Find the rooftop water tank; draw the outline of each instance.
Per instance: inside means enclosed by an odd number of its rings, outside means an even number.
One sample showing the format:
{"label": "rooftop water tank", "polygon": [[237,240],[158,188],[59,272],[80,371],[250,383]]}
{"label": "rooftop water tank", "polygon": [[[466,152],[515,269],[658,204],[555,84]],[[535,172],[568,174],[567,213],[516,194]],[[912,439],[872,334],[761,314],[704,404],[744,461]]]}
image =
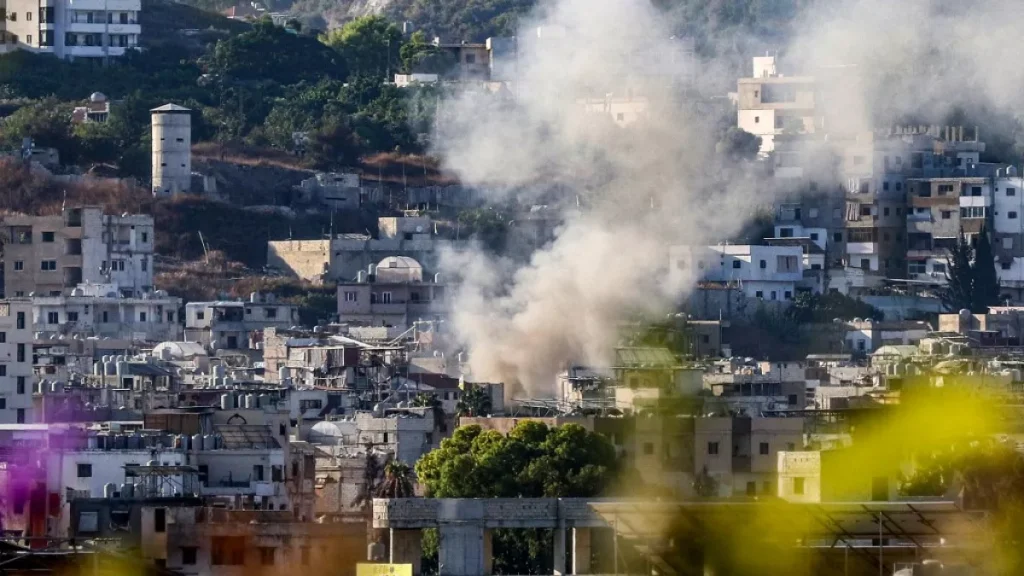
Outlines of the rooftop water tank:
{"label": "rooftop water tank", "polygon": [[121,485],[121,498],[134,498],[134,483],[128,482]]}
{"label": "rooftop water tank", "polygon": [[191,436],[191,446],[192,450],[199,451],[203,449],[203,438],[201,434],[195,434]]}
{"label": "rooftop water tank", "polygon": [[220,398],[220,406],[222,410],[230,410],[234,408],[234,399],[232,395],[228,394],[222,394]]}
{"label": "rooftop water tank", "polygon": [[244,397],[244,408],[251,409],[255,408],[255,398],[253,394],[246,394]]}
{"label": "rooftop water tank", "polygon": [[203,436],[203,450],[210,451],[215,449],[216,443],[215,436],[211,434]]}
{"label": "rooftop water tank", "polygon": [[213,367],[213,376],[220,378],[224,377],[225,373],[225,369],[223,364],[215,364]]}

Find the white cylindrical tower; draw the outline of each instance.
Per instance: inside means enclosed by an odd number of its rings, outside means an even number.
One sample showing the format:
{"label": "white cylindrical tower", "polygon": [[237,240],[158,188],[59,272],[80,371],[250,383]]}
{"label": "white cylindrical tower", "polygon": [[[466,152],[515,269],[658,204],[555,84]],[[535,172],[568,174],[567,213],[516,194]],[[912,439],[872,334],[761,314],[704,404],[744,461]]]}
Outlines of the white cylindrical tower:
{"label": "white cylindrical tower", "polygon": [[190,191],[191,181],[191,109],[173,104],[167,104],[151,110],[152,134],[152,188],[154,195],[170,195]]}

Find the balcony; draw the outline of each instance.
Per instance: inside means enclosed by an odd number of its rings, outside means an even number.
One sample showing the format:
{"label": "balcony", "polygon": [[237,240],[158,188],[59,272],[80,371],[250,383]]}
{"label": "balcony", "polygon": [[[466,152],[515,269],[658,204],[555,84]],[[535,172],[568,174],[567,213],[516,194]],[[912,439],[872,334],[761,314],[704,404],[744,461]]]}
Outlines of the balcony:
{"label": "balcony", "polygon": [[67,5],[67,10],[90,11],[96,12],[101,11],[130,12],[137,12],[141,10],[141,0],[68,0]]}
{"label": "balcony", "polygon": [[878,253],[878,243],[872,242],[847,242],[847,253],[853,255],[869,255]]}
{"label": "balcony", "polygon": [[[66,32],[85,34],[141,34],[141,26],[136,23],[129,23],[125,24],[117,23],[103,23],[73,22],[66,25]],[[112,46],[109,48],[125,48],[120,46]]]}
{"label": "balcony", "polygon": [[959,199],[959,205],[962,207],[987,207],[992,205],[992,199],[988,196],[961,196]]}

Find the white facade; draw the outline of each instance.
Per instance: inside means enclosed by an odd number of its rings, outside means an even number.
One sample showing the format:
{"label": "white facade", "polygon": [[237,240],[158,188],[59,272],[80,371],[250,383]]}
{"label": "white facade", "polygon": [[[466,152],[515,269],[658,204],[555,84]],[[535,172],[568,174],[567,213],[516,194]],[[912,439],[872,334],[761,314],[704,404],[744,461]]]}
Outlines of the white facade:
{"label": "white facade", "polygon": [[12,299],[0,301],[0,424],[21,423],[32,423],[32,396],[33,388],[32,349],[31,302],[27,299]]}
{"label": "white facade", "polygon": [[4,52],[13,49],[24,49],[36,52],[53,54],[61,59],[118,57],[140,46],[141,27],[139,23],[141,0],[47,0],[40,2],[33,0],[8,0],[6,4],[7,17],[3,24],[8,37]]}
{"label": "white facade", "polygon": [[170,195],[190,192],[191,185],[191,110],[171,103],[151,110],[152,134],[152,188],[154,195]]}
{"label": "white facade", "polygon": [[32,328],[41,338],[52,334],[93,336],[131,339],[137,341],[160,342],[181,339],[181,327],[178,313],[182,299],[168,296],[164,291],[146,293],[139,297],[122,297],[116,284],[98,285],[87,284],[78,286],[69,296],[37,296],[32,299]]}
{"label": "white facade", "polygon": [[706,281],[737,283],[748,297],[780,301],[790,300],[795,296],[797,284],[803,279],[803,249],[798,246],[720,245],[719,246],[697,247],[676,246],[670,248],[670,282],[675,286],[683,286],[687,278]]}

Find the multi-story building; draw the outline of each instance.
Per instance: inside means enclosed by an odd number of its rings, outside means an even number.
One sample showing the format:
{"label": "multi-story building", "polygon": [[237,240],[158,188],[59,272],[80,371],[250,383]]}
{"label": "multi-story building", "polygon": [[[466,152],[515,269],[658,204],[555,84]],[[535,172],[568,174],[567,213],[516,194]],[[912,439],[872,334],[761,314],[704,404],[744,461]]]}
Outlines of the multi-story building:
{"label": "multi-story building", "polygon": [[997,260],[997,272],[1003,292],[1018,302],[1024,300],[1024,178],[1018,176],[1016,168],[1009,167],[1002,170],[994,180],[992,192],[992,224],[991,229],[993,250]]}
{"label": "multi-story building", "polygon": [[124,338],[139,342],[158,342],[179,340],[181,336],[181,327],[178,314],[182,299],[168,296],[164,291],[147,292],[137,295],[125,296],[116,284],[81,284],[68,295],[40,296],[32,297],[32,329],[41,337],[78,335],[84,337]]}
{"label": "multi-story building", "polygon": [[268,243],[268,266],[307,280],[316,281],[356,281],[362,272],[364,277],[370,266],[389,256],[406,256],[413,258],[429,267],[434,263],[441,248],[450,245],[450,241],[437,238],[431,218],[418,216],[415,211],[410,211],[405,217],[383,217],[378,220],[379,233],[377,239],[363,234],[337,234],[332,239],[314,240],[294,240],[272,241]]}
{"label": "multi-story building", "polygon": [[801,246],[719,245],[703,247],[675,246],[670,248],[670,285],[683,285],[684,279],[726,283],[734,283],[741,287],[747,297],[773,301],[791,301],[799,289],[803,288],[804,274],[803,262],[805,257]]}
{"label": "multi-story building", "polygon": [[767,154],[775,149],[775,136],[781,134],[806,134],[815,132],[817,121],[816,101],[817,97],[815,79],[808,76],[786,76],[778,73],[776,59],[773,55],[753,58],[753,77],[739,79],[737,94],[737,126],[742,129],[761,138],[761,154]]}
{"label": "multi-story building", "polygon": [[372,275],[368,275],[364,281],[350,282],[339,282],[337,288],[339,321],[376,326],[410,327],[416,320],[435,320],[446,312],[447,285],[423,280],[423,267],[416,260],[406,257],[387,257],[377,264]]}
{"label": "multi-story building", "polygon": [[32,396],[34,380],[32,366],[32,326],[31,322],[32,304],[29,299],[9,299],[0,301],[0,423],[25,423],[32,422]]}
{"label": "multi-story building", "polygon": [[151,215],[104,215],[101,207],[66,208],[61,214],[49,216],[31,216],[16,214],[4,216],[1,230],[4,246],[3,272],[5,295],[15,297],[67,294],[81,283],[116,285],[123,295],[140,295],[152,290],[153,280],[154,224]]}
{"label": "multi-story building", "polygon": [[252,293],[248,302],[236,301],[190,302],[185,307],[185,337],[187,341],[200,343],[209,348],[223,350],[246,349],[259,340],[260,333],[266,328],[287,328],[299,324],[298,307],[292,304],[278,302],[272,294],[264,294]]}
{"label": "multi-story building", "polygon": [[139,49],[141,29],[139,21],[141,0],[56,0],[42,3],[25,0],[9,0],[6,4],[6,19],[4,23],[8,49],[24,49],[36,52],[52,54],[62,59],[119,57],[129,50]]}

